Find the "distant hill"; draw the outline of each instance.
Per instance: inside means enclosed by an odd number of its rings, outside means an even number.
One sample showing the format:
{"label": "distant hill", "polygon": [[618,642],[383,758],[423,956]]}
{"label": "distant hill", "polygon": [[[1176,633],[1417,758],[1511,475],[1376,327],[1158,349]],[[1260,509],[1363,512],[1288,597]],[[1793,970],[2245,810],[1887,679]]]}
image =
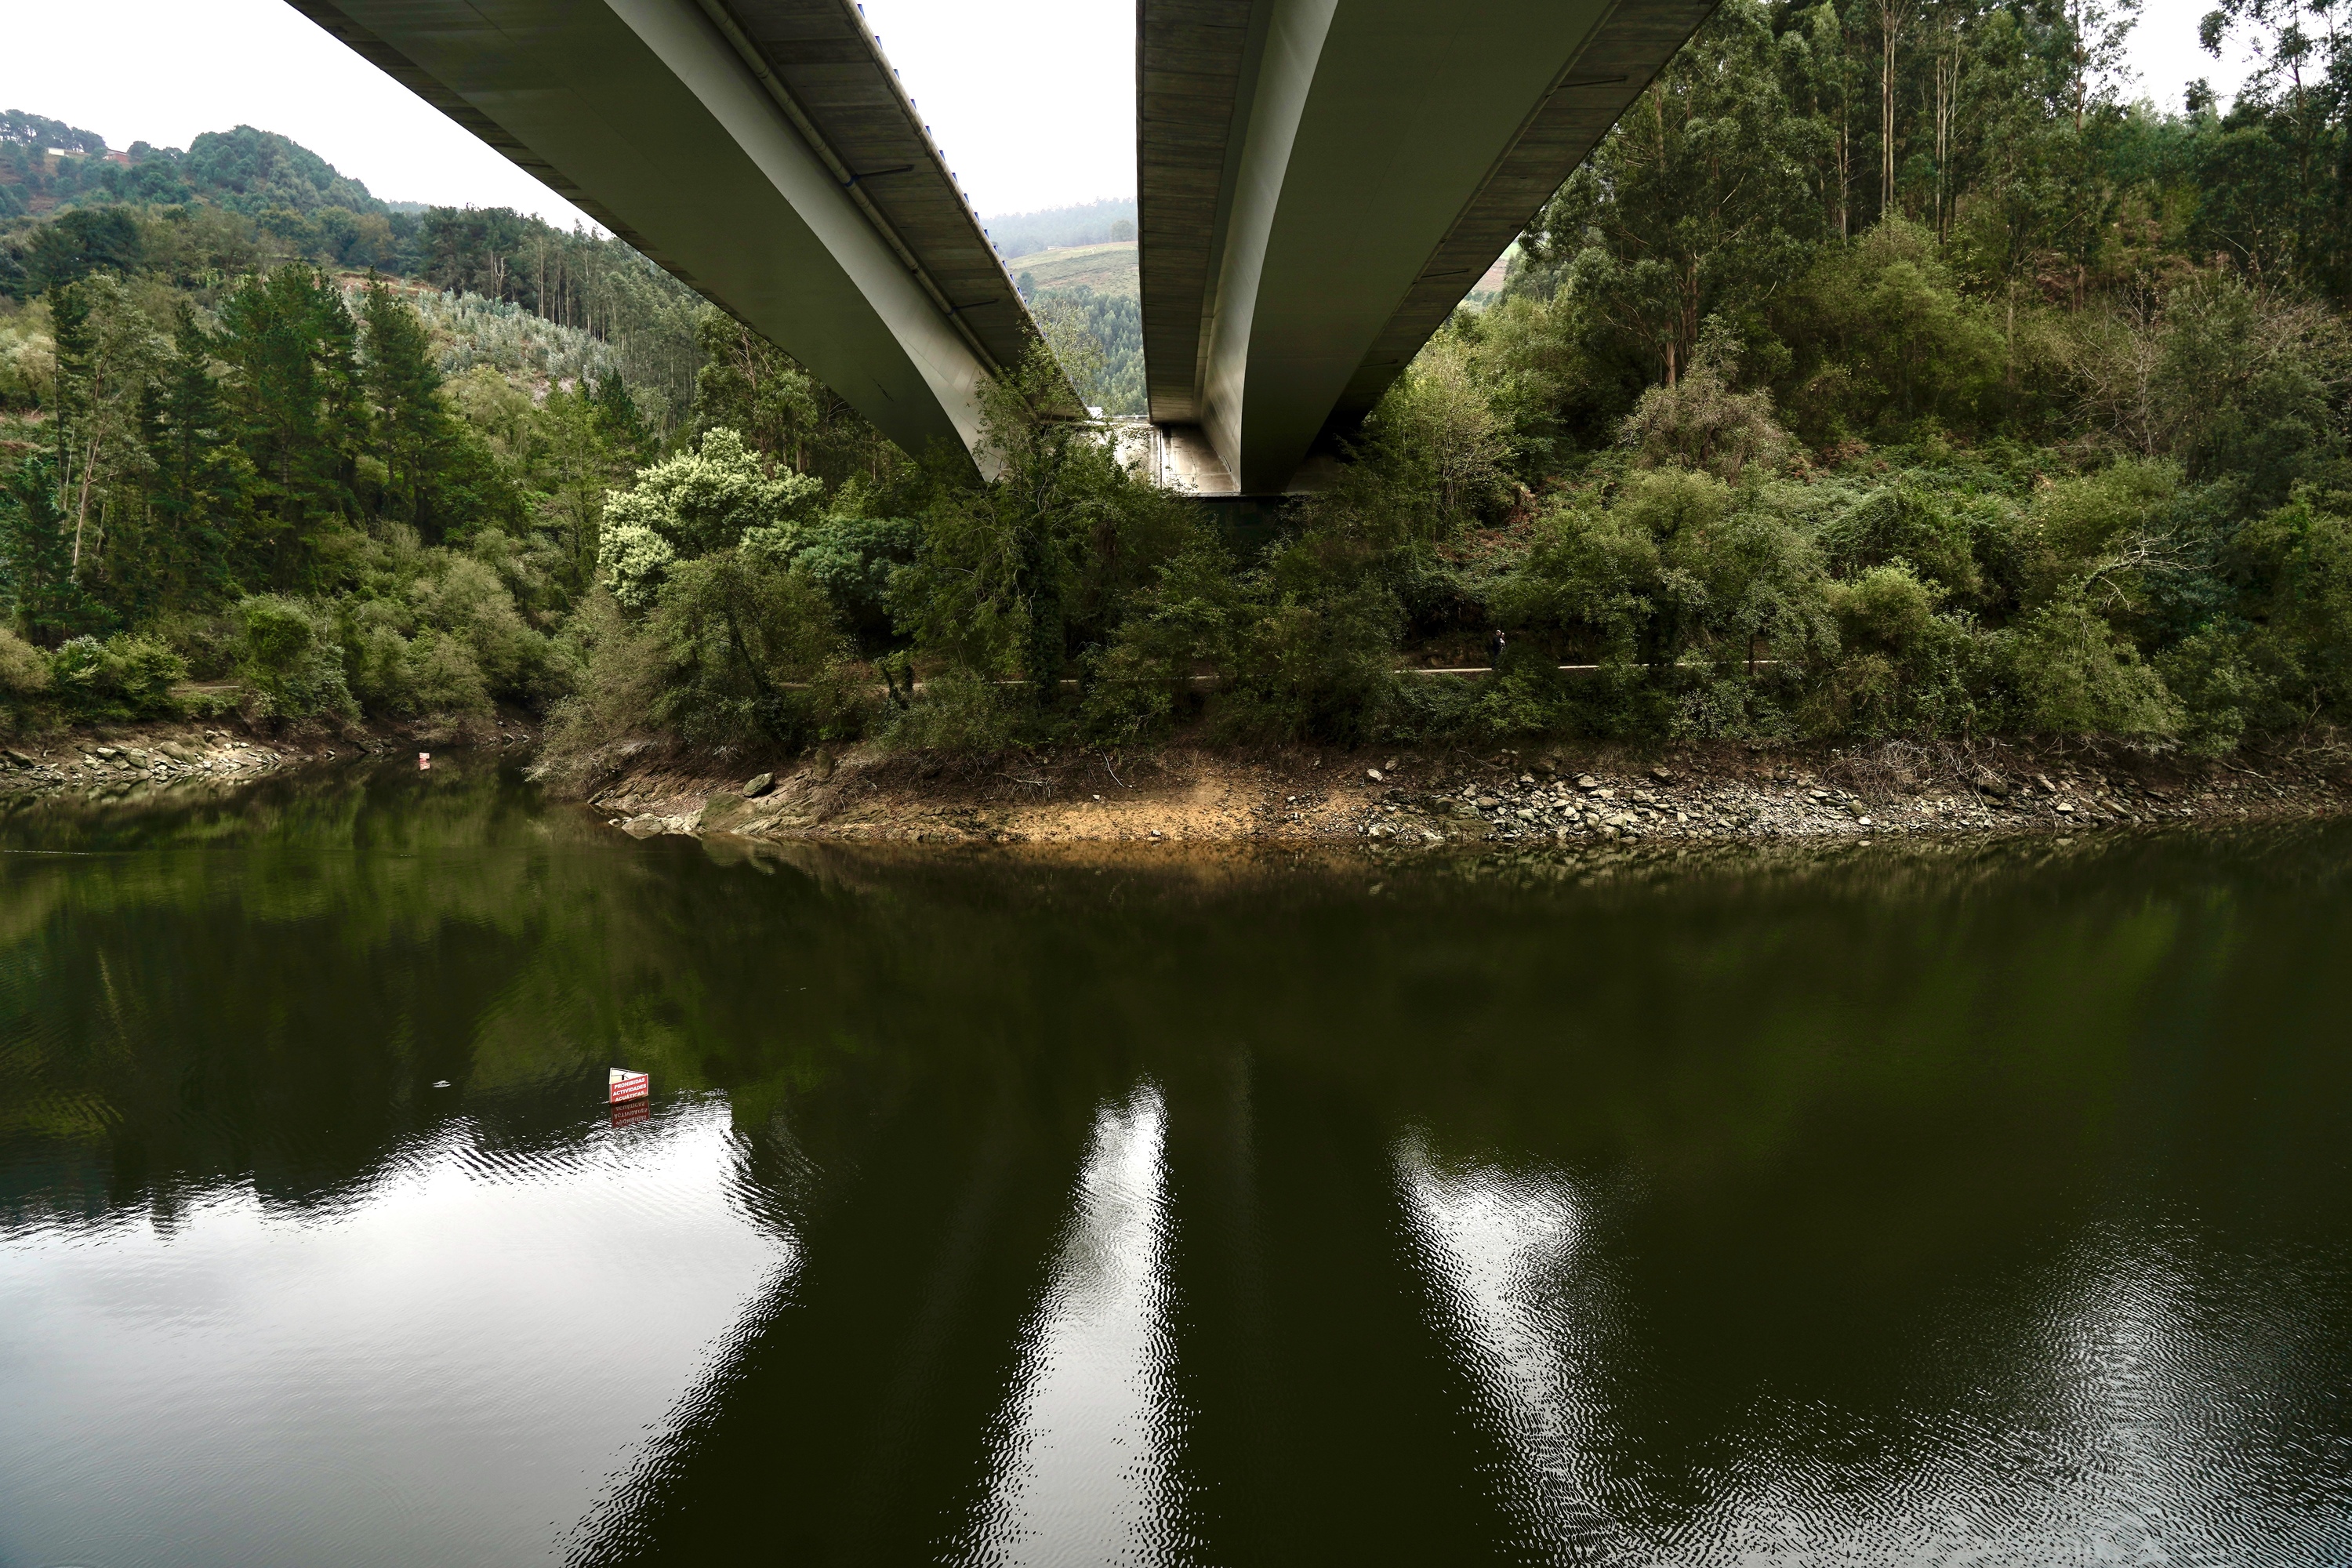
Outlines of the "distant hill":
{"label": "distant hill", "polygon": [[48,150],[102,154],[108,150],[103,136],[57,121],[14,109],[0,113],[0,143],[12,143],[37,150]]}
{"label": "distant hill", "polygon": [[106,203],[173,205],[197,200],[254,216],[274,209],[309,215],[337,208],[358,216],[387,216],[393,208],[315,153],[285,136],[247,126],[198,135],[186,151],[136,142],[125,152],[110,151],[102,138],[39,117],[11,110],[0,119],[0,217]]}
{"label": "distant hill", "polygon": [[1113,243],[1041,250],[1026,254],[1008,264],[1024,297],[1078,287],[1086,287],[1099,294],[1139,299],[1139,278],[1137,243],[1132,239]]}
{"label": "distant hill", "polygon": [[1120,239],[1134,240],[1137,206],[1133,197],[1102,199],[1091,204],[998,216],[983,219],[983,225],[1000,255],[1009,261],[1041,250],[1092,246]]}
{"label": "distant hill", "polygon": [[159,157],[173,163],[192,193],[234,209],[255,214],[272,206],[286,206],[305,213],[338,206],[356,213],[388,214],[389,208],[361,182],[343,175],[317,154],[282,135],[240,125],[226,132],[205,132],[196,137],[184,155],[166,149]]}

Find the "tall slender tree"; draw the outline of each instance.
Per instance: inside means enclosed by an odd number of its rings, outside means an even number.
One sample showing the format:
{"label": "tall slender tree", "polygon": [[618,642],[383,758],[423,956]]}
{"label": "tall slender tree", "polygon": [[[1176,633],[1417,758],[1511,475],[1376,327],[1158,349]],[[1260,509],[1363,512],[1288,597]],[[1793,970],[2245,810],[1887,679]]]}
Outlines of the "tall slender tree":
{"label": "tall slender tree", "polygon": [[230,562],[250,489],[250,469],[232,436],[232,416],[214,371],[213,344],[187,301],[180,300],[174,310],[173,351],[161,376],[148,386],[142,412],[142,437],[152,464],[146,499],[155,526],[151,547],[161,598],[183,604],[214,603],[235,591]]}

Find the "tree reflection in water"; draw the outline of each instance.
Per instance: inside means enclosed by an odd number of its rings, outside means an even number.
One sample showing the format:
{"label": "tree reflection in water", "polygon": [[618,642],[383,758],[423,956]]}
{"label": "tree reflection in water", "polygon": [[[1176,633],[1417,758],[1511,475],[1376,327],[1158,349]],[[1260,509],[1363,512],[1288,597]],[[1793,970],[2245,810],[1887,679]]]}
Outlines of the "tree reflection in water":
{"label": "tree reflection in water", "polygon": [[[467,1477],[474,1540],[538,1539],[547,1515],[498,1517],[540,1460],[516,1433],[649,1428],[579,1480],[556,1546],[572,1563],[1053,1563],[2051,1561],[2154,1555],[2300,1564],[2352,1555],[2352,1204],[2338,1153],[2352,1128],[2352,1060],[2329,1047],[2352,1000],[2352,835],[2341,829],[1808,858],[1760,852],[1704,864],[1053,860],[629,842],[460,757],[435,772],[282,783],[179,816],[13,822],[13,846],[87,853],[0,858],[0,1290],[58,1300],[68,1251],[128,1263],[166,1243],[180,1217],[234,1198],[269,1224],[356,1236],[409,1171],[458,1171],[408,1284],[439,1342],[346,1326],[310,1427],[366,1426],[369,1488],[305,1494],[302,1526],[353,1563],[429,1556],[436,1477]],[[204,1417],[213,1486],[164,1549],[0,1482],[0,1556],[218,1563],[287,1560],[262,1441],[198,1373],[265,1325],[233,1313],[184,1324],[184,1364],[122,1384],[69,1373],[104,1337],[51,1314],[53,1403],[0,1416],[0,1447],[103,1471],[124,1494],[169,1479],[102,1433]],[[644,1137],[725,1163],[675,1188],[756,1227],[771,1267],[714,1344],[695,1312],[639,1307],[615,1333],[662,1365],[704,1367],[667,1410],[582,1396],[604,1346],[573,1343],[598,1228],[579,1208]],[[408,1390],[508,1357],[497,1423],[403,1423]],[[515,1234],[563,1255],[529,1306],[478,1322],[441,1309],[520,1275]],[[743,1289],[680,1261],[702,1232],[682,1226],[626,1294]],[[652,1121],[614,1128],[597,1098],[614,1062],[653,1070]],[[280,1316],[319,1282],[282,1263]],[[507,1184],[469,1211],[463,1181]]]}

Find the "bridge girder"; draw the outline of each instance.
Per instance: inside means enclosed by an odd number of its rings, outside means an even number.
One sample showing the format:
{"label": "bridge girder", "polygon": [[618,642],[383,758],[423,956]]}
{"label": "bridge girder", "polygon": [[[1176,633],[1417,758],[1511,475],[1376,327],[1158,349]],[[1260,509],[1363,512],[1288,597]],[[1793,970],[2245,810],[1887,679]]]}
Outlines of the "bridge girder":
{"label": "bridge girder", "polygon": [[1151,419],[1176,431],[1198,426],[1243,494],[1283,491],[1318,439],[1352,427],[1709,12],[1710,0],[1139,0],[1139,187],[1143,326]]}
{"label": "bridge girder", "polygon": [[1034,331],[1027,310],[852,0],[290,0],[299,10],[796,359],[908,453],[950,439],[970,454],[981,442],[981,395],[987,381],[1020,362]]}

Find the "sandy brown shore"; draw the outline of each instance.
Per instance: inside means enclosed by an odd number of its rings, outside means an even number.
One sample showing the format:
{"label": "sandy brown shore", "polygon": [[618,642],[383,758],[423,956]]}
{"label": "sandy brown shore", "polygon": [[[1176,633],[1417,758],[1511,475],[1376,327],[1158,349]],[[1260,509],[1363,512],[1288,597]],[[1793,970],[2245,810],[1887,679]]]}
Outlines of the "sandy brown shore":
{"label": "sandy brown shore", "polygon": [[730,778],[652,746],[615,751],[588,804],[614,829],[641,837],[667,833],[847,841],[1029,844],[1160,842],[1364,843],[1407,849],[1445,845],[1769,840],[1886,840],[1944,835],[2034,832],[2064,835],[2133,825],[2303,819],[2337,815],[2352,803],[2352,752],[2333,744],[2214,761],[2114,748],[1985,744],[1932,749],[1896,743],[1866,750],[1759,750],[1738,746],[1645,750],[1569,745],[1473,753],[1293,749],[1248,754],[1179,748],[1131,758],[1082,751],[962,766],[862,748]]}
{"label": "sandy brown shore", "polygon": [[[863,747],[774,764],[726,763],[654,742],[632,742],[593,760],[586,807],[617,832],[855,843],[1365,845],[1411,851],[1446,845],[1659,844],[1689,841],[1887,841],[1961,834],[2072,834],[2136,825],[2302,820],[2335,816],[2352,806],[2352,747],[2329,742],[2209,761],[2168,752],[2078,744],[1765,749],[1738,745],[1649,749],[1574,744],[1485,752],[1289,748],[1249,752],[1177,746],[1139,755],[1074,750],[962,763]],[[228,786],[307,766],[397,757],[438,745],[525,755],[539,738],[528,718],[487,720],[464,736],[427,726],[279,733],[227,721],[192,721],[64,731],[0,742],[0,801],[57,797],[98,803]]]}

